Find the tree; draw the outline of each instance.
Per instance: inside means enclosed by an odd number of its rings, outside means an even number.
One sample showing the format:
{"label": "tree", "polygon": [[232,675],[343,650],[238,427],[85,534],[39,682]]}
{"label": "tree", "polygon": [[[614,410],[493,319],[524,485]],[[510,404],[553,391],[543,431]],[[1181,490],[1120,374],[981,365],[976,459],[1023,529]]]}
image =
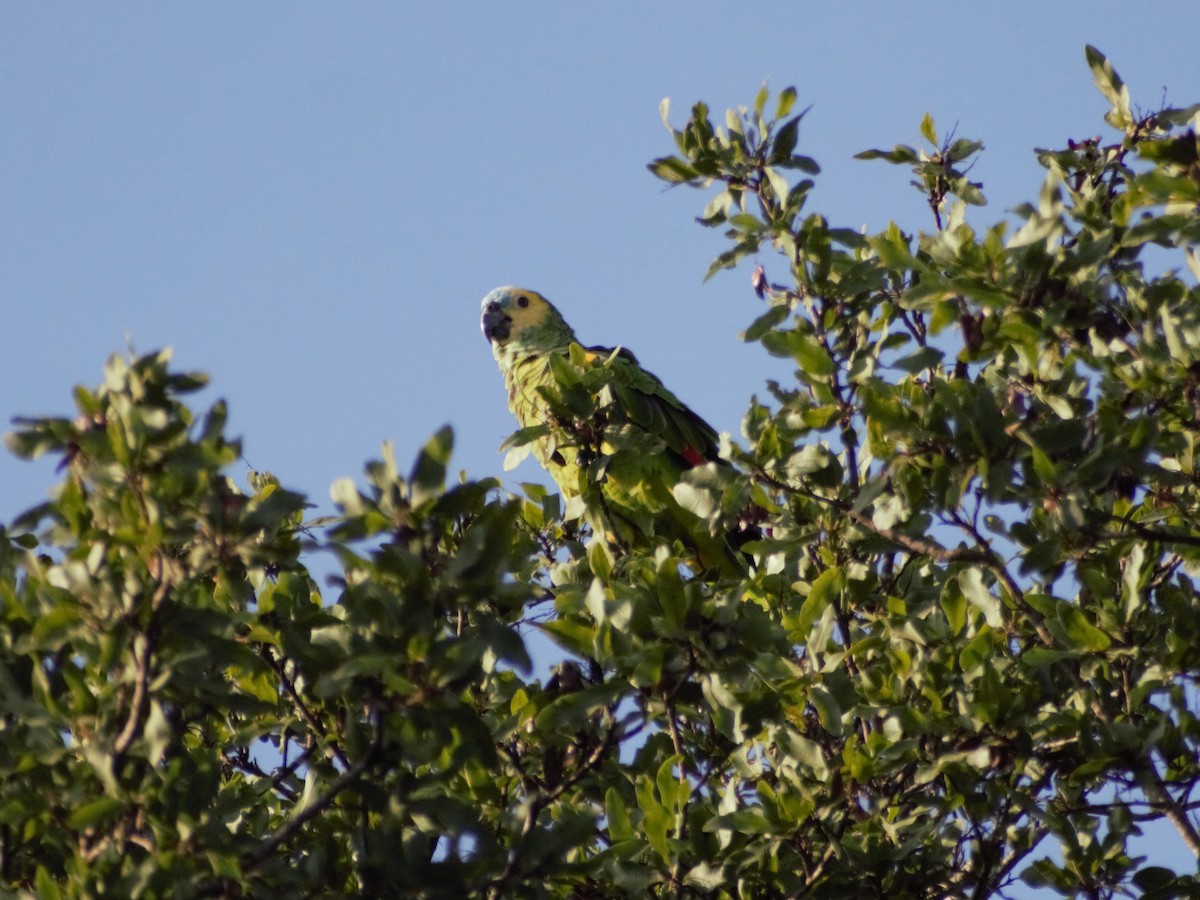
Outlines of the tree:
{"label": "tree", "polygon": [[[367,487],[335,484],[336,522],[305,522],[305,499],[258,472],[244,493],[225,474],[239,454],[219,402],[199,418],[181,400],[204,379],[172,370],[167,353],[110,361],[99,389],[75,391],[76,418],[23,420],[7,442],[18,455],[58,454],[64,475],[50,501],[11,522],[0,541],[0,877],[9,890],[37,896],[696,896],[1001,896],[1019,880],[1067,895],[1189,897],[1197,879],[1132,855],[1129,842],[1149,820],[1167,820],[1198,857],[1200,480],[1194,466],[1200,427],[1200,107],[1138,112],[1104,56],[1087,49],[1114,136],[1037,152],[1047,175],[1036,202],[1018,208],[1016,225],[971,226],[966,209],[985,200],[966,173],[982,144],[919,128],[927,145],[861,154],[910,168],[934,215],[931,232],[859,234],[803,210],[817,165],[799,153],[794,89],[729,114],[721,128],[698,103],[655,174],[714,192],[700,219],[732,240],[712,271],[754,256],[759,311],[744,337],[795,363],[795,380],[750,403],[732,475],[698,467],[675,490],[715,531],[739,516],[761,529],[746,577],[706,578],[690,571],[680,550],[648,534],[617,557],[540,485],[510,496],[495,479],[446,481],[453,435],[436,433],[404,476],[389,453],[367,466]],[[603,434],[605,397],[558,401],[587,435]],[[551,677],[535,675],[525,643],[536,628],[564,651]],[[342,574],[324,596],[306,566],[328,553]]]}

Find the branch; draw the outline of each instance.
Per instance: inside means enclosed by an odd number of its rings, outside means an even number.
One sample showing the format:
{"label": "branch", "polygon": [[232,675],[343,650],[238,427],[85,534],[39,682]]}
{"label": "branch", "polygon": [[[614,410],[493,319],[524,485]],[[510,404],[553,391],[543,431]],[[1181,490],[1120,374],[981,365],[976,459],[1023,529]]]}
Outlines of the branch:
{"label": "branch", "polygon": [[616,734],[619,728],[618,723],[614,721],[606,731],[605,739],[598,742],[591,752],[580,762],[571,776],[561,779],[557,786],[545,795],[546,803],[554,801],[567,790],[579,782],[599,764],[615,744]]}
{"label": "branch", "polygon": [[[1200,546],[1200,535],[1193,533],[1179,533],[1146,527],[1134,522],[1126,522],[1122,523],[1135,535],[1149,541],[1170,544],[1178,544],[1190,546]],[[1100,532],[1095,535],[1098,539],[1119,540],[1128,540],[1132,535],[1120,532]]]}
{"label": "branch", "polygon": [[975,547],[945,548],[930,539],[878,526],[870,515],[843,502],[778,480],[756,465],[751,475],[761,482],[782,491],[807,497],[831,508],[883,538],[910,552],[943,564],[958,562],[979,564],[991,571],[1013,598],[1024,607],[1041,642],[1046,646],[1053,646],[1054,638],[1042,623],[1042,616],[1024,602],[1024,593],[1008,571],[1003,562],[973,525],[954,514],[951,519],[970,533],[977,543]]}
{"label": "branch", "polygon": [[134,654],[137,672],[135,680],[133,697],[125,724],[114,744],[113,769],[117,769],[139,733],[149,704],[148,687],[150,676],[150,662],[152,651],[149,636],[141,632],[135,639]]}
{"label": "branch", "polygon": [[1142,772],[1143,777],[1139,780],[1153,807],[1160,808],[1166,819],[1175,827],[1194,857],[1200,860],[1200,833],[1187,815],[1187,809],[1172,797],[1151,761]]}
{"label": "branch", "polygon": [[[534,828],[541,812],[565,792],[579,782],[601,762],[615,744],[619,723],[614,720],[606,731],[604,740],[598,742],[569,777],[564,777],[551,791],[543,791],[540,796],[530,799],[523,818],[520,838],[524,839]],[[510,851],[504,871],[488,885],[486,896],[491,900],[498,900],[505,895],[505,887],[517,872],[521,859],[515,844]],[[502,746],[522,776],[523,787],[525,784],[525,776],[517,758],[508,748]]]}
{"label": "branch", "polygon": [[977,547],[945,548],[930,539],[878,526],[870,515],[843,502],[778,480],[756,465],[752,474],[757,480],[781,491],[807,497],[827,506],[898,546],[915,554],[929,558],[939,563],[966,562],[989,564],[996,560],[992,551]]}
{"label": "branch", "polygon": [[1013,578],[1002,561],[979,531],[975,524],[964,519],[955,511],[951,516],[951,521],[968,532],[982,549],[985,556],[983,563],[996,577],[1016,602],[1022,606],[1030,620],[1039,639],[1046,647],[1053,647],[1055,642],[1053,636],[1045,627],[1043,615],[1025,602],[1024,593]]}
{"label": "branch", "polygon": [[914,310],[910,319],[909,311],[897,305],[898,316],[905,328],[918,344],[918,346],[926,347],[926,336],[921,313]]}
{"label": "branch", "polygon": [[[975,896],[986,898],[994,890],[998,891],[1008,878],[1012,871],[1022,860],[1036,849],[1049,833],[1049,829],[1043,820],[1032,826],[1035,837],[1026,848],[1014,848],[1002,859],[986,885],[981,881],[976,885]],[[1055,771],[1051,766],[1040,777],[1030,783],[1028,794],[1031,800],[1035,802],[1039,794],[1052,782]],[[1011,842],[1005,840],[1005,844],[1011,846]]]}
{"label": "branch", "polygon": [[293,761],[277,769],[272,773],[267,772],[247,755],[244,747],[235,755],[225,752],[221,753],[222,759],[226,764],[239,770],[244,773],[269,782],[272,789],[277,790],[289,800],[295,801],[298,792],[283,783],[311,758],[314,748],[310,747],[306,749]]}
{"label": "branch", "polygon": [[134,652],[136,671],[133,697],[125,724],[114,743],[113,758],[113,770],[115,774],[134,741],[140,734],[149,706],[149,686],[154,645],[151,635],[158,613],[169,591],[169,582],[165,579],[159,581],[150,602],[150,612],[145,629],[135,636]]}
{"label": "branch", "polygon": [[1177,553],[1174,553],[1158,566],[1155,573],[1147,584],[1147,591],[1151,591],[1156,590],[1169,580],[1178,568],[1183,564],[1184,560],[1182,556]]}
{"label": "branch", "polygon": [[826,849],[821,859],[814,869],[805,876],[807,884],[812,885],[816,883],[823,873],[826,866],[836,855],[838,845],[835,842],[831,841],[826,845]]}
{"label": "branch", "polygon": [[289,840],[302,829],[304,825],[331,805],[338,795],[358,781],[363,772],[372,764],[383,743],[383,724],[380,712],[378,707],[371,712],[375,732],[371,744],[359,760],[336,779],[324,794],[303,809],[279,828],[244,861],[245,869],[253,869],[265,862],[277,848]]}
{"label": "branch", "polygon": [[[1147,798],[1142,800],[1136,799],[1110,803],[1084,803],[1061,806],[1062,811],[1066,813],[1082,812],[1083,813],[1109,815],[1118,810],[1127,811],[1132,821],[1140,822],[1153,821],[1161,817],[1171,804],[1158,802]],[[1186,803],[1174,803],[1182,811],[1188,812],[1200,809],[1200,801],[1193,801]],[[1150,812],[1133,812],[1138,807],[1145,807]]]}
{"label": "branch", "polygon": [[[265,645],[260,645],[260,654],[268,663],[282,684],[300,718],[310,728],[314,735],[323,739],[327,738],[324,726],[309,709],[297,691],[292,681],[285,671],[283,662],[275,657]],[[339,763],[348,770],[352,767],[340,745],[333,741],[327,741],[328,746]]]}

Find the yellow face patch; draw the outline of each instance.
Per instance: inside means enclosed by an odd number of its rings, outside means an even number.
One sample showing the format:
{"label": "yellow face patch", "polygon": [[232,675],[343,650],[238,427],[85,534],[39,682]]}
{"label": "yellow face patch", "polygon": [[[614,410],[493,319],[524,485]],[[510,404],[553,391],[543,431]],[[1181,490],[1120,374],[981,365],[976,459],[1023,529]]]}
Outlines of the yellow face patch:
{"label": "yellow face patch", "polygon": [[511,320],[510,335],[517,336],[530,328],[536,327],[544,323],[550,307],[548,301],[537,292],[513,287],[508,289],[507,301],[504,305],[505,312]]}
{"label": "yellow face patch", "polygon": [[537,292],[512,286],[496,288],[484,298],[482,306],[481,327],[486,338],[497,347],[519,340],[527,333],[540,328],[553,318],[559,318],[550,303]]}

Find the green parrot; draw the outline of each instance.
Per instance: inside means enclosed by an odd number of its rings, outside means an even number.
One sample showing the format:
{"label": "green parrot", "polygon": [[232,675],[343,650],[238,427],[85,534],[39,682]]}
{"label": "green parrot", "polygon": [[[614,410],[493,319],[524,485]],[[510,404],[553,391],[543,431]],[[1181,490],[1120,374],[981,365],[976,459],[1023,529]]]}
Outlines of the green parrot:
{"label": "green parrot", "polygon": [[679,503],[673,490],[687,470],[713,462],[720,469],[730,468],[719,456],[716,430],[679,400],[625,348],[583,347],[561,314],[546,298],[533,291],[507,285],[491,291],[482,301],[481,327],[504,377],[511,410],[532,443],[532,452],[556,482],[567,505],[567,516],[580,514],[619,552],[648,537],[680,542],[694,559],[697,569],[731,577],[745,573],[747,564],[725,535],[712,535],[706,522]]}

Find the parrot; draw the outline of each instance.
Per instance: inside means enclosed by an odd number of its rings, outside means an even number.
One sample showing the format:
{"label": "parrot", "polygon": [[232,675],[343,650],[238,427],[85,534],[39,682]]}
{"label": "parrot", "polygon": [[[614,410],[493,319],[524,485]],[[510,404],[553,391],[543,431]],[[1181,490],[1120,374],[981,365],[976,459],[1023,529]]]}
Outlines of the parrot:
{"label": "parrot", "polygon": [[540,293],[513,286],[492,289],[482,300],[481,328],[505,381],[509,407],[522,429],[513,438],[531,441],[533,454],[555,481],[567,506],[568,517],[582,509],[586,521],[603,534],[618,553],[643,538],[681,542],[697,570],[734,578],[747,572],[747,561],[725,534],[712,535],[706,521],[679,503],[673,490],[688,470],[711,464],[729,471],[732,467],[718,456],[718,435],[714,428],[676,397],[626,349],[582,345],[558,309]]}

